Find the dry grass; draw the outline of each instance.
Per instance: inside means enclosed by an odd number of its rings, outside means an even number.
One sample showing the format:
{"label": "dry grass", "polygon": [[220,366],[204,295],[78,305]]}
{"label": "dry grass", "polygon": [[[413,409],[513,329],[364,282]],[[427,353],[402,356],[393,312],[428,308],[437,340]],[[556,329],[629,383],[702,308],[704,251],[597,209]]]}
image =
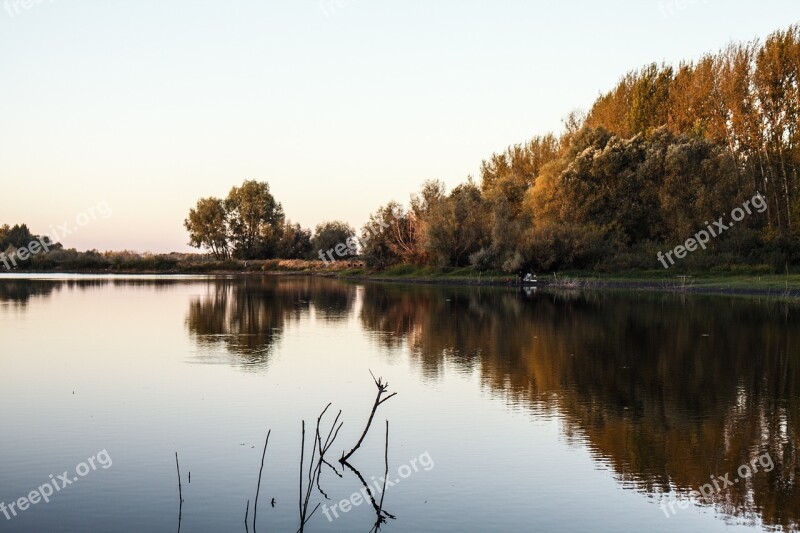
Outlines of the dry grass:
{"label": "dry grass", "polygon": [[306,260],[293,259],[289,260],[272,260],[264,261],[261,270],[268,271],[284,271],[307,272],[315,272],[319,271],[336,272],[357,268],[364,268],[364,263],[361,261],[340,261],[330,262],[326,265],[324,262],[315,260]]}

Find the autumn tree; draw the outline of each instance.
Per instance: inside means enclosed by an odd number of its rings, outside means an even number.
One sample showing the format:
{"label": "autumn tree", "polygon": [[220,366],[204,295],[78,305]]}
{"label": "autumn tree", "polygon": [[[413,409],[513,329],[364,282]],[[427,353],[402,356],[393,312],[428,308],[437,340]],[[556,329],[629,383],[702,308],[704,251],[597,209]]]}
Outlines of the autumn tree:
{"label": "autumn tree", "polygon": [[488,240],[488,227],[485,207],[480,190],[471,180],[456,187],[446,198],[436,202],[426,214],[424,245],[433,263],[442,266],[456,267],[468,265],[470,256],[485,246]]}
{"label": "autumn tree", "polygon": [[348,259],[354,257],[358,252],[358,244],[355,238],[357,234],[351,225],[341,221],[328,221],[320,224],[316,226],[312,241],[312,256],[325,260],[332,260]]}
{"label": "autumn tree", "polygon": [[274,257],[277,245],[280,239],[280,232],[284,223],[284,214],[281,204],[277,202],[270,192],[269,185],[265,182],[258,182],[254,180],[247,180],[239,187],[233,187],[225,200],[225,205],[228,216],[229,234],[234,256],[240,259],[253,259]]}
{"label": "autumn tree", "polygon": [[228,215],[223,201],[216,198],[210,197],[198,200],[196,207],[190,210],[188,218],[184,222],[184,226],[190,234],[190,245],[197,248],[207,248],[217,260],[224,260],[230,258],[230,251],[228,243]]}
{"label": "autumn tree", "polygon": [[233,187],[225,200],[212,197],[200,199],[195,207],[191,209],[184,225],[190,235],[190,245],[210,250],[216,259],[223,260],[232,258],[243,259],[296,258],[306,258],[310,251],[310,232],[301,228],[298,224],[286,223],[281,205],[271,194],[268,183],[246,180],[240,187]]}
{"label": "autumn tree", "polygon": [[301,227],[300,224],[288,222],[282,227],[281,236],[277,244],[277,257],[287,259],[305,259],[312,258],[312,236],[310,231]]}
{"label": "autumn tree", "polygon": [[384,268],[401,262],[414,263],[416,253],[419,248],[411,213],[406,213],[397,202],[391,202],[371,214],[368,221],[361,230],[360,241],[362,248],[362,255],[367,265],[374,268]]}

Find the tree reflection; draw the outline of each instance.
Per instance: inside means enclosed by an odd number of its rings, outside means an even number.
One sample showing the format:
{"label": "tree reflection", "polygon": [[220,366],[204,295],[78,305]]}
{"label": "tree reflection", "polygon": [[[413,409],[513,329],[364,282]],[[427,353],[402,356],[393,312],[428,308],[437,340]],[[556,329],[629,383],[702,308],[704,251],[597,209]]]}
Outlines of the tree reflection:
{"label": "tree reflection", "polygon": [[800,326],[797,308],[784,303],[701,297],[681,298],[670,295],[526,295],[513,291],[367,285],[361,315],[362,323],[387,345],[409,342],[411,354],[429,378],[437,377],[446,363],[479,372],[483,383],[507,399],[535,410],[558,413],[567,436],[585,441],[598,461],[609,464],[622,482],[649,493],[687,492],[709,482],[709,476],[731,473],[767,451],[775,461],[775,470],[760,473],[713,496],[717,510],[742,519],[757,513],[766,524],[792,529],[800,523],[800,455],[793,444],[800,428]]}
{"label": "tree reflection", "polygon": [[0,303],[6,303],[16,307],[25,308],[31,299],[37,297],[48,297],[55,291],[61,287],[61,284],[49,282],[44,282],[27,279],[4,279],[0,281]]}
{"label": "tree reflection", "polygon": [[266,276],[221,279],[209,279],[205,295],[192,299],[186,321],[189,332],[200,346],[213,349],[222,346],[246,365],[262,365],[267,363],[273,350],[288,322],[296,321],[313,313],[316,318],[332,322],[345,320],[351,311],[355,297],[355,287],[329,280],[304,277],[277,278]]}

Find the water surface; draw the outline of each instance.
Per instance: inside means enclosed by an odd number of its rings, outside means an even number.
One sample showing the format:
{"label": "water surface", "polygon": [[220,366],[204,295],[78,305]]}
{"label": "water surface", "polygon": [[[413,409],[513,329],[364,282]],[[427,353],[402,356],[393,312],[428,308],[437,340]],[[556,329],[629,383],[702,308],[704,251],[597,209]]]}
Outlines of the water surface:
{"label": "water surface", "polygon": [[[797,308],[787,303],[737,298],[648,294],[550,294],[512,289],[433,287],[351,283],[304,277],[120,277],[0,275],[0,502],[12,503],[61,474],[104,451],[113,463],[96,469],[9,520],[0,512],[0,531],[243,531],[248,499],[250,521],[265,437],[270,429],[257,521],[262,531],[296,531],[299,526],[301,420],[306,422],[306,468],[317,418],[328,403],[323,434],[341,409],[343,426],[309,498],[309,512],[320,503],[305,532],[368,532],[376,523],[376,509],[367,501],[335,517],[330,507],[363,490],[362,479],[374,490],[388,464],[390,487],[384,492],[382,509],[394,516],[380,527],[385,532],[586,531],[726,531],[798,530],[800,463],[795,443],[800,399],[800,332]],[[354,472],[335,460],[357,442],[377,394],[370,372],[385,379],[396,396],[379,407],[371,430],[352,461]],[[689,495],[715,479],[721,487],[707,498]],[[175,451],[181,460],[183,505],[179,505]],[[759,471],[739,480],[736,470],[755,461]]]}

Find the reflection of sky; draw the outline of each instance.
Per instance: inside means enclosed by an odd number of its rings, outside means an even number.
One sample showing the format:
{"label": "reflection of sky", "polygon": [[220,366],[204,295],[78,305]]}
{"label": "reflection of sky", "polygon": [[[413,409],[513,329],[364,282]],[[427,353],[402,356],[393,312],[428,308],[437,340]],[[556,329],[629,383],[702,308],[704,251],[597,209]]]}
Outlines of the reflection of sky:
{"label": "reflection of sky", "polygon": [[[568,446],[558,416],[539,415],[510,404],[481,384],[480,371],[467,372],[446,361],[437,376],[423,376],[402,342],[390,348],[358,321],[364,288],[353,289],[357,299],[345,320],[327,320],[313,308],[286,323],[266,365],[243,371],[221,344],[215,348],[197,343],[186,330],[188,302],[210,295],[213,285],[185,280],[155,290],[147,285],[107,285],[86,289],[65,287],[48,297],[31,299],[24,312],[0,312],[0,427],[0,501],[10,502],[104,448],[115,462],[111,469],[95,472],[55,496],[49,505],[36,505],[11,522],[0,522],[3,531],[99,529],[107,531],[164,531],[176,526],[178,504],[173,452],[179,451],[183,473],[193,472],[191,486],[184,482],[184,531],[225,531],[240,527],[247,499],[254,497],[258,463],[267,427],[272,429],[259,517],[273,531],[294,531],[296,521],[300,420],[312,422],[330,400],[333,413],[342,408],[345,425],[332,452],[335,456],[358,439],[375,393],[368,370],[387,379],[398,396],[380,407],[375,428],[390,420],[390,462],[394,468],[427,451],[437,464],[432,471],[416,473],[387,493],[385,508],[399,518],[384,531],[531,531],[602,531],[733,531],[706,510],[688,509],[666,520],[655,503],[636,491],[623,491],[611,471],[594,461],[580,436]],[[374,430],[353,460],[366,477],[382,475],[383,431]],[[323,516],[315,516],[313,531],[368,531],[374,517],[366,504],[329,525]],[[352,476],[341,479],[323,473],[323,487],[337,500],[361,489]],[[265,504],[274,497],[278,503],[274,509]]]}

